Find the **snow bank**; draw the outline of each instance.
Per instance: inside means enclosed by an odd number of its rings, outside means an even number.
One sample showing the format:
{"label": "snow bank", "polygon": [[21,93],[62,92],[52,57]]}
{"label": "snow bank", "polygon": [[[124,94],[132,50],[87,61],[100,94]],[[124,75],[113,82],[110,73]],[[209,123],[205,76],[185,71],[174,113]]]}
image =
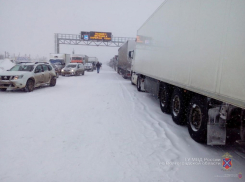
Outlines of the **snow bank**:
{"label": "snow bank", "polygon": [[16,64],[14,63],[9,59],[2,59],[4,60],[0,60],[0,72],[7,70],[11,68]]}

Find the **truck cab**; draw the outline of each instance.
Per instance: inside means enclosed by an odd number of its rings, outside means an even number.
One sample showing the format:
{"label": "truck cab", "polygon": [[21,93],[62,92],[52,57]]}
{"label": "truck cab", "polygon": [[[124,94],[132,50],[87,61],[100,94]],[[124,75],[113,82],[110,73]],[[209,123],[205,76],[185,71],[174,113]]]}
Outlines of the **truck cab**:
{"label": "truck cab", "polygon": [[70,62],[70,55],[68,54],[50,54],[50,61],[49,59],[50,65],[51,63],[54,68],[55,68],[56,72],[58,72],[58,74],[61,74],[61,70]]}

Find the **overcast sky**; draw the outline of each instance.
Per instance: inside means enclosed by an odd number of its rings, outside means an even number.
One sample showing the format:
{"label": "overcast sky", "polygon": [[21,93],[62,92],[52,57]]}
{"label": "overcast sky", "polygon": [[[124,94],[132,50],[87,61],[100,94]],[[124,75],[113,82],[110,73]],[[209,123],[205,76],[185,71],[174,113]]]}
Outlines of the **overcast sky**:
{"label": "overcast sky", "polygon": [[[49,53],[54,53],[54,33],[78,34],[82,31],[97,31],[112,32],[114,37],[136,37],[137,31],[139,28],[156,9],[161,5],[164,0],[0,0],[0,54],[4,54],[4,51],[8,51],[12,55],[24,54],[31,55],[31,57],[42,56],[48,57]],[[91,57],[97,56],[101,62],[106,62],[117,53],[118,48],[106,47],[95,47],[72,45],[60,45],[60,53],[72,53],[73,48],[77,54],[85,54]]]}

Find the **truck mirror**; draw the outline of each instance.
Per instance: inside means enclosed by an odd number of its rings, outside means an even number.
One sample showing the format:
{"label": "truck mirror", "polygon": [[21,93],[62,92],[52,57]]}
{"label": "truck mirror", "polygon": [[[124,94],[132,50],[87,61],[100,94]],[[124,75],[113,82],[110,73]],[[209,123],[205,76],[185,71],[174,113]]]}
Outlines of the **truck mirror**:
{"label": "truck mirror", "polygon": [[134,53],[134,51],[129,51],[129,58],[133,59]]}

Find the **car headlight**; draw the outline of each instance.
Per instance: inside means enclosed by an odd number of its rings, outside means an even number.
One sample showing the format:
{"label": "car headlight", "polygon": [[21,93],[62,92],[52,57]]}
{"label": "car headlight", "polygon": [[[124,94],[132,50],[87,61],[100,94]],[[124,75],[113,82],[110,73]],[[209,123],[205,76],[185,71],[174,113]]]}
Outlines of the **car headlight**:
{"label": "car headlight", "polygon": [[72,72],[74,72],[73,68],[71,71]]}
{"label": "car headlight", "polygon": [[22,75],[16,75],[18,76],[14,76],[13,79],[14,80],[20,79],[24,76]]}
{"label": "car headlight", "polygon": [[64,72],[63,68],[61,71]]}

